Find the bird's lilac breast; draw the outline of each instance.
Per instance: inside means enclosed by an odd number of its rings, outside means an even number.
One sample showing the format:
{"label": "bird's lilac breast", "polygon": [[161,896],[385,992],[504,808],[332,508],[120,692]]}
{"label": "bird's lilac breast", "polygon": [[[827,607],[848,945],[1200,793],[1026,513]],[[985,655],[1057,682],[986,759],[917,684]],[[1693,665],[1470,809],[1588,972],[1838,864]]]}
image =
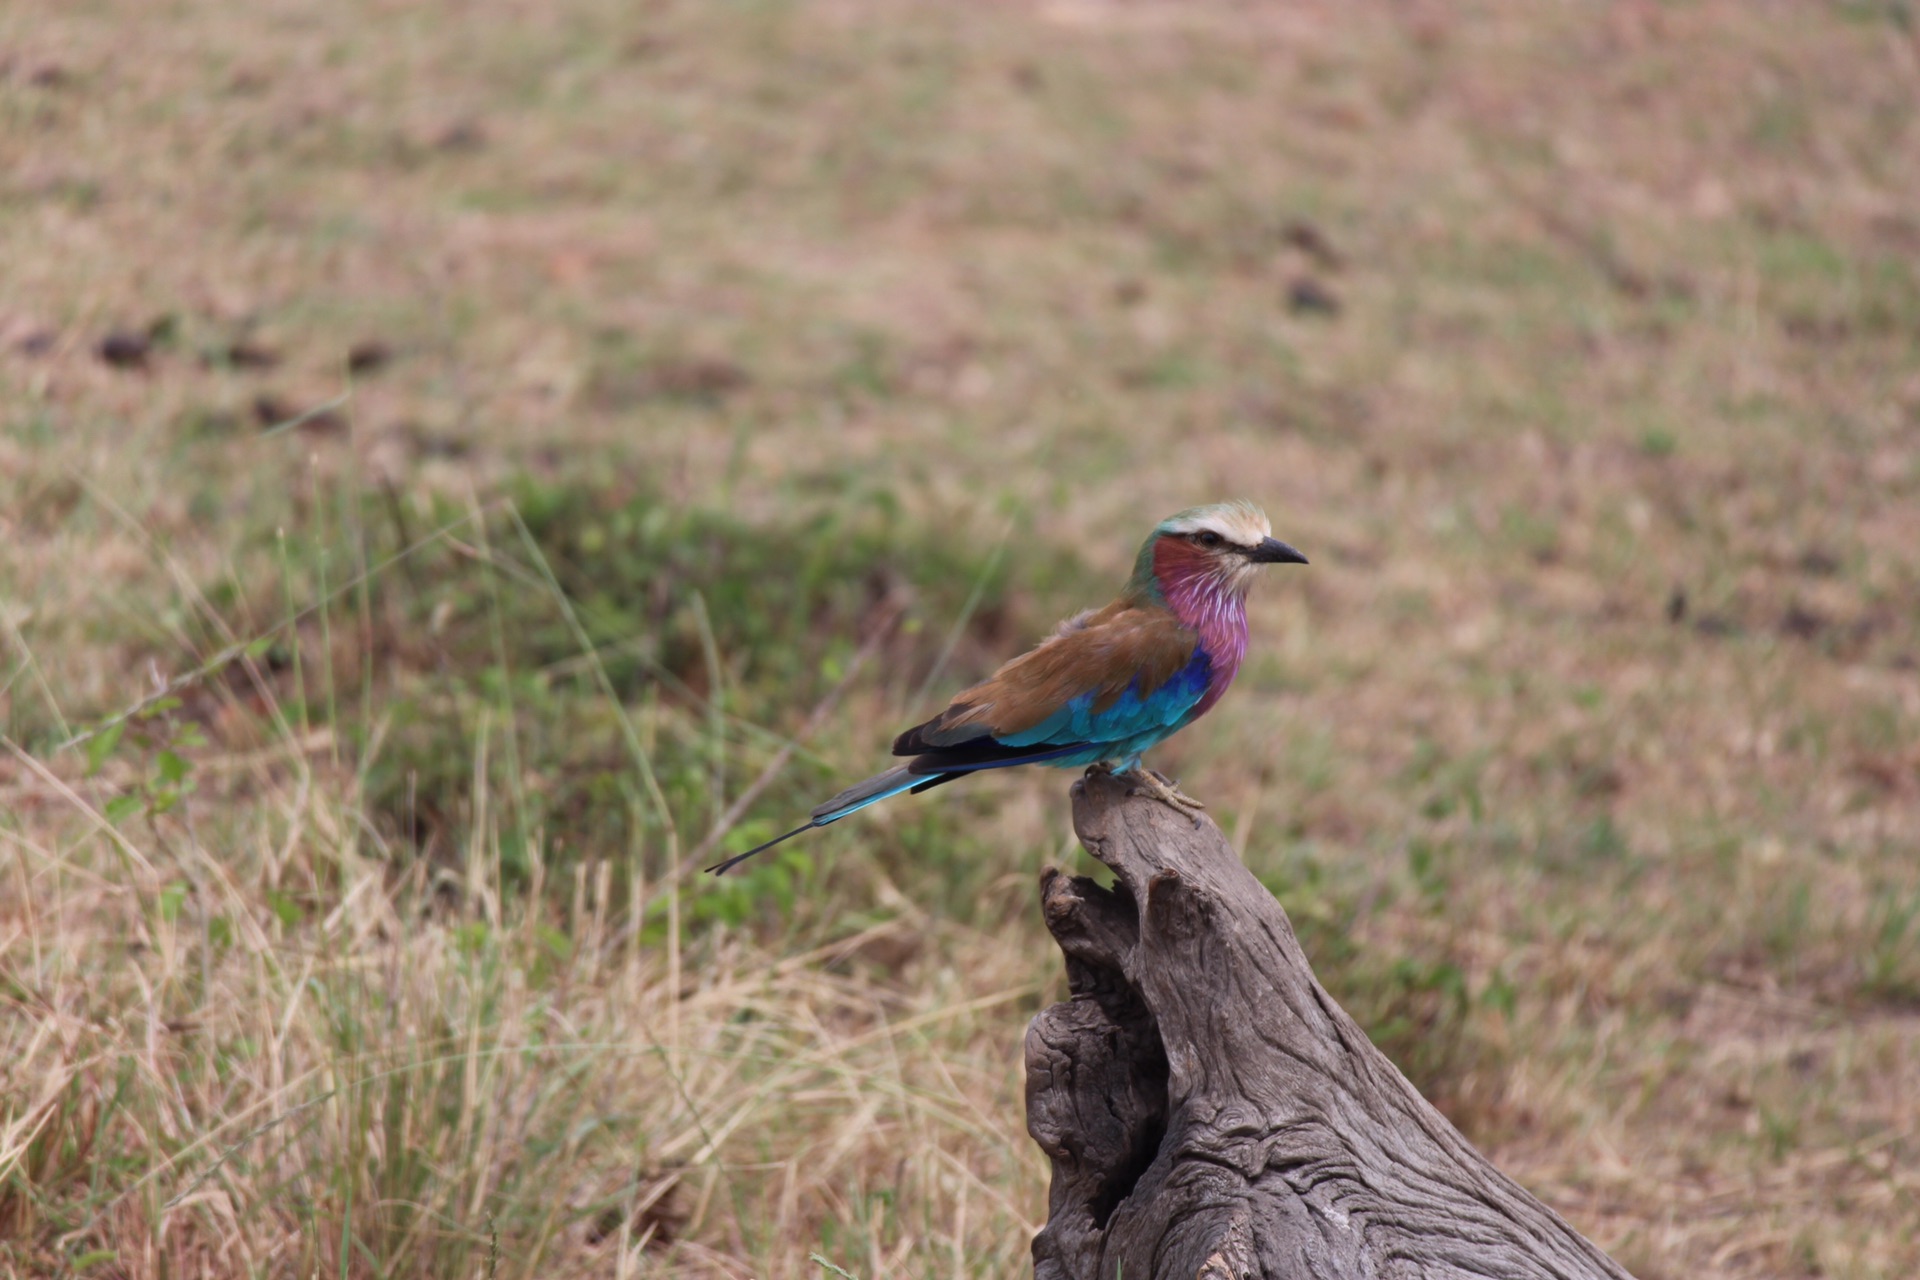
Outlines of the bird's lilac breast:
{"label": "bird's lilac breast", "polygon": [[1207,687],[1188,718],[1189,722],[1206,712],[1222,697],[1235,678],[1247,651],[1249,633],[1243,597],[1209,575],[1197,575],[1163,584],[1168,604],[1180,621],[1198,633],[1195,660],[1207,663]]}
{"label": "bird's lilac breast", "polygon": [[1236,648],[1227,648],[1219,658],[1213,658],[1204,639],[1196,652],[1196,658],[1204,654],[1208,657],[1210,666],[1208,683],[1205,691],[1191,713],[1189,719],[1197,718],[1217,703],[1231,685],[1236,676],[1245,651],[1244,642]]}

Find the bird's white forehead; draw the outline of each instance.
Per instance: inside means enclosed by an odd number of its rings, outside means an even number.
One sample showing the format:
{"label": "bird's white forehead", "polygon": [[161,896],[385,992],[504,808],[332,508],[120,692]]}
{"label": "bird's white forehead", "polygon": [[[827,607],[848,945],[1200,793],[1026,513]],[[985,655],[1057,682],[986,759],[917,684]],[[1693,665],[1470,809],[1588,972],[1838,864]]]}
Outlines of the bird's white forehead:
{"label": "bird's white forehead", "polygon": [[1257,546],[1271,534],[1271,527],[1265,514],[1250,503],[1234,502],[1190,509],[1162,523],[1161,530],[1169,534],[1187,535],[1208,531],[1216,533],[1227,541],[1243,547]]}

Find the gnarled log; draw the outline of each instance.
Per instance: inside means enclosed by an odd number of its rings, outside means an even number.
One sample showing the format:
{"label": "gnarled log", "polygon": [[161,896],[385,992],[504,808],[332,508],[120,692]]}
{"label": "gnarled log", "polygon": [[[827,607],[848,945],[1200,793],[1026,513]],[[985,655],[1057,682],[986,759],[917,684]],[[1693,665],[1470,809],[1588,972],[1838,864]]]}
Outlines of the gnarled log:
{"label": "gnarled log", "polygon": [[1113,890],[1049,869],[1040,882],[1045,918],[1065,957],[1073,998],[1039,1013],[1026,1037],[1028,1129],[1053,1163],[1049,1221],[1033,1243],[1036,1280],[1248,1280],[1259,1278],[1545,1277],[1625,1279],[1627,1273],[1474,1149],[1412,1086],[1316,981],[1281,906],[1240,862],[1212,822],[1195,823],[1156,801],[1128,795],[1125,780],[1091,773],[1074,788],[1074,819],[1080,839],[1118,878]]}

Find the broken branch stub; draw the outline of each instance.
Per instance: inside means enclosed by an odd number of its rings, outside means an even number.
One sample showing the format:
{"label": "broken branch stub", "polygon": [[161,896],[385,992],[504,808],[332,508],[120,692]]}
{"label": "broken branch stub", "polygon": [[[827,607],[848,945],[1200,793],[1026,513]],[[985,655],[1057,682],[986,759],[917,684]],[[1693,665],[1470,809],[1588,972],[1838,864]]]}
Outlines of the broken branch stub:
{"label": "broken branch stub", "polygon": [[1026,1038],[1028,1129],[1054,1166],[1048,1220],[1033,1244],[1036,1280],[1238,1280],[1455,1278],[1629,1280],[1625,1271],[1484,1158],[1411,1085],[1316,981],[1282,907],[1239,861],[1211,821],[1193,822],[1154,800],[1129,796],[1125,780],[1091,773],[1072,789],[1079,839],[1118,877],[1113,890],[1049,869],[1040,881],[1044,916],[1065,957],[1073,997],[1038,1014]]}

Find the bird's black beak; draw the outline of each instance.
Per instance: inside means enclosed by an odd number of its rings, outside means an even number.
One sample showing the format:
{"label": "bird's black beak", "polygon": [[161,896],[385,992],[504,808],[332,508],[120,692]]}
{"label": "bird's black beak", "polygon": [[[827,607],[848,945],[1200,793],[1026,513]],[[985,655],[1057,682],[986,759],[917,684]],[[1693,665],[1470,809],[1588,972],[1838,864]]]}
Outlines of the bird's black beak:
{"label": "bird's black beak", "polygon": [[1305,564],[1309,563],[1307,557],[1289,544],[1268,536],[1257,546],[1250,549],[1247,553],[1249,560],[1255,563],[1286,563]]}

